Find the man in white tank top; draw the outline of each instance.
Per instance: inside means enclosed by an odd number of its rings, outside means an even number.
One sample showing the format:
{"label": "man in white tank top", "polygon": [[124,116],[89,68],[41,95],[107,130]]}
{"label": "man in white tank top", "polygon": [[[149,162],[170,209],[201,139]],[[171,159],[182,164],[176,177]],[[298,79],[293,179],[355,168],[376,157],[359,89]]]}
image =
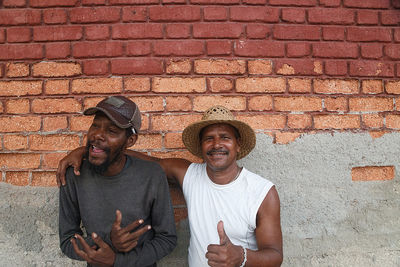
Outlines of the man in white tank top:
{"label": "man in white tank top", "polygon": [[[243,122],[236,120],[229,110],[221,106],[215,106],[206,110],[201,120],[186,127],[182,135],[182,139],[187,149],[193,154],[205,160],[202,164],[192,163],[184,159],[171,158],[167,159],[160,159],[152,157],[130,150],[126,153],[134,156],[159,162],[169,178],[176,179],[182,187],[188,210],[190,230],[190,240],[188,260],[191,267],[212,266],[280,266],[283,260],[282,237],[280,219],[280,204],[279,197],[274,185],[268,180],[257,175],[238,165],[237,160],[243,158],[254,148],[256,140],[255,134],[251,127]],[[78,173],[83,150],[79,147],[61,161],[57,173],[58,182],[65,184],[64,172],[67,166],[72,165]],[[117,240],[130,246],[131,240]]]}

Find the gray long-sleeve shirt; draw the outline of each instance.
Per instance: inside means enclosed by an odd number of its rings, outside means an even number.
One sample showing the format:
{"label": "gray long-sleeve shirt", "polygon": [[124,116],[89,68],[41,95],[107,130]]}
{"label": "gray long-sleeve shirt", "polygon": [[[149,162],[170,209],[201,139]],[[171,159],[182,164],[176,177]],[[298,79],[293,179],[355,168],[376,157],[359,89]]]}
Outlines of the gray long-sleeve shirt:
{"label": "gray long-sleeve shirt", "polygon": [[165,174],[159,165],[155,163],[128,156],[124,168],[118,175],[109,177],[100,175],[90,170],[86,161],[82,164],[80,176],[75,176],[71,167],[67,171],[67,185],[60,188],[59,223],[60,249],[70,258],[82,260],[74,251],[70,240],[75,233],[82,234],[80,223],[84,226],[88,235],[86,239],[89,245],[95,244],[90,237],[92,232],[96,233],[107,243],[111,246],[110,235],[111,228],[115,218],[115,212],[118,208],[122,214],[122,220],[121,227],[124,227],[138,219],[144,219],[143,225],[151,225],[151,230],[142,235],[134,249],[126,253],[120,252],[116,253],[115,267],[122,266],[155,266],[157,261],[171,252],[176,245],[177,238],[172,206]]}

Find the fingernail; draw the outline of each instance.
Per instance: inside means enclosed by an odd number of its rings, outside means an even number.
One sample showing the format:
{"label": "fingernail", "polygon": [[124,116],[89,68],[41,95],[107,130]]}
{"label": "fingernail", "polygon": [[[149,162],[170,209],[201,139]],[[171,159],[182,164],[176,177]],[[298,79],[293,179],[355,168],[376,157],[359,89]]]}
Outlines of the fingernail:
{"label": "fingernail", "polygon": [[139,224],[142,224],[143,222],[143,220],[141,218],[139,221]]}
{"label": "fingernail", "polygon": [[93,232],[92,236],[93,234],[93,238],[97,238],[97,234]]}
{"label": "fingernail", "polygon": [[151,226],[146,227],[148,228],[149,231],[151,228]]}

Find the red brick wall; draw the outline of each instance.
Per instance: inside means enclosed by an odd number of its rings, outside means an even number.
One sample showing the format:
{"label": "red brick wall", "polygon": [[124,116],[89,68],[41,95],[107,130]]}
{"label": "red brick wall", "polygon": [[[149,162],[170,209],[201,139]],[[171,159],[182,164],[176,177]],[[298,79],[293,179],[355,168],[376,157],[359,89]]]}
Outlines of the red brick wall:
{"label": "red brick wall", "polygon": [[[212,104],[222,104],[232,109],[239,118],[247,122],[259,132],[270,134],[276,143],[285,144],[292,141],[302,134],[335,131],[369,132],[375,137],[400,129],[400,0],[72,0],[3,0],[0,6],[0,162],[3,182],[19,185],[42,186],[55,186],[54,174],[58,161],[70,150],[85,143],[85,132],[92,120],[80,114],[84,109],[95,104],[107,95],[122,94],[133,98],[144,112],[142,134],[135,148],[148,151],[157,156],[180,156],[195,159],[183,149],[180,134],[186,125],[200,118],[200,113]],[[353,180],[361,180],[360,172],[380,172],[387,176],[387,166],[383,169],[354,169]]]}

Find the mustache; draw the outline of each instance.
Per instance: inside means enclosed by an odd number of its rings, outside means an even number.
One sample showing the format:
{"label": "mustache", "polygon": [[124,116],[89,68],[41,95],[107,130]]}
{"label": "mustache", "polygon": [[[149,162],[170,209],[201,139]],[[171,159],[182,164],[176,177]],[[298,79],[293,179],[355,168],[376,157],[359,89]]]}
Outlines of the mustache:
{"label": "mustache", "polygon": [[88,151],[91,146],[93,146],[97,147],[101,149],[105,152],[108,153],[110,152],[110,148],[108,147],[103,147],[99,145],[98,146],[96,142],[93,142],[87,141],[86,150]]}
{"label": "mustache", "polygon": [[207,155],[211,155],[213,153],[224,153],[228,154],[229,152],[228,150],[222,149],[212,149],[206,152]]}

